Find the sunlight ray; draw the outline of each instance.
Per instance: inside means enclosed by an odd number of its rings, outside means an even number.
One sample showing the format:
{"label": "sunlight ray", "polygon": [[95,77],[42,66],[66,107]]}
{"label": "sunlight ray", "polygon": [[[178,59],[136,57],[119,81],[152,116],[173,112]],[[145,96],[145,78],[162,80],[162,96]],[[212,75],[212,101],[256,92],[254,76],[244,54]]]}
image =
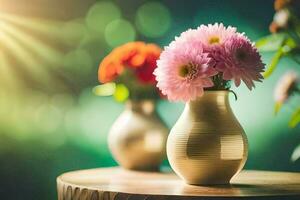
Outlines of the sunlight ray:
{"label": "sunlight ray", "polygon": [[4,30],[17,40],[20,44],[25,46],[49,64],[51,64],[55,66],[59,66],[63,57],[63,54],[57,50],[50,47],[45,44],[41,41],[33,37],[28,33],[26,33],[12,26],[11,24],[7,23],[3,28]]}
{"label": "sunlight ray", "polygon": [[65,23],[66,22],[61,21],[47,20],[43,19],[26,17],[22,16],[18,16],[2,12],[1,14],[0,12],[0,19],[5,20],[9,22],[11,22],[17,25],[23,26],[30,29],[34,31],[38,31],[39,32],[55,39],[62,39],[62,37],[63,37],[61,32],[62,28]]}
{"label": "sunlight ray", "polygon": [[50,77],[45,68],[43,63],[39,62],[35,58],[26,48],[22,46],[16,41],[8,34],[6,33],[7,34],[3,34],[0,41],[4,49],[14,54],[14,57],[23,65],[20,67],[24,67],[26,71],[30,72],[32,78],[39,81],[40,82],[49,83],[50,79]]}
{"label": "sunlight ray", "polygon": [[1,90],[14,90],[21,85],[20,84],[20,83],[18,79],[17,79],[13,76],[14,72],[11,70],[10,63],[9,64],[7,57],[6,59],[5,53],[0,51],[0,86]]}

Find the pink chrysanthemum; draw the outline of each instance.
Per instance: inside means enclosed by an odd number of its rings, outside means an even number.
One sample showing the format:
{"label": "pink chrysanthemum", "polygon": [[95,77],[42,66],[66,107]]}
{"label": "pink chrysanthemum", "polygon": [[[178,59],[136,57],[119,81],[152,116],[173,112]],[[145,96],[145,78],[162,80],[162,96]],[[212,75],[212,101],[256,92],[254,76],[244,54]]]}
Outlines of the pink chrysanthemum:
{"label": "pink chrysanthemum", "polygon": [[178,100],[187,101],[196,99],[196,97],[203,95],[203,88],[208,87],[212,87],[214,82],[209,78],[217,73],[213,67],[214,63],[213,65],[211,58],[209,58],[207,53],[204,53],[201,45],[193,43],[188,43],[174,42],[168,47],[166,47],[157,63],[157,67],[154,73],[156,76],[157,83],[157,87],[161,90],[163,94],[167,96],[170,101],[174,101]]}
{"label": "pink chrysanthemum", "polygon": [[[254,81],[261,81],[263,78],[261,74],[264,70],[264,65],[257,50],[247,37],[242,34],[236,32],[236,28],[230,27],[225,27],[221,24],[217,23],[213,25],[202,25],[196,29],[190,29],[184,32],[166,47],[157,63],[158,68],[153,72],[156,76],[157,84],[163,94],[167,95],[169,100],[173,101],[178,100],[188,101],[193,100],[197,97],[203,95],[203,89],[209,87],[216,90],[221,89],[228,89],[228,82],[232,79],[237,87],[243,81],[251,91],[254,86]],[[214,83],[211,78],[218,74],[213,78]]]}
{"label": "pink chrysanthemum", "polygon": [[204,44],[205,49],[222,45],[226,40],[236,34],[236,28],[229,26],[226,28],[221,22],[220,24],[216,23],[213,26],[212,24],[206,25],[201,25],[201,26],[197,28],[196,33],[197,36],[199,41]]}
{"label": "pink chrysanthemum", "polygon": [[234,80],[235,85],[239,86],[242,80],[250,90],[255,86],[253,81],[257,81],[261,82],[263,78],[261,74],[264,70],[265,65],[262,62],[261,57],[254,45],[247,37],[242,34],[238,33],[229,38],[225,41],[223,47],[217,51],[212,54],[217,63],[215,68],[219,71],[223,73],[223,80]]}
{"label": "pink chrysanthemum", "polygon": [[216,23],[214,24],[202,25],[196,29],[189,29],[181,34],[179,37],[175,37],[175,41],[174,41],[169,45],[171,46],[175,43],[201,43],[205,50],[209,51],[213,48],[219,46],[221,46],[227,39],[236,34],[236,28],[230,26],[226,27],[221,23]]}

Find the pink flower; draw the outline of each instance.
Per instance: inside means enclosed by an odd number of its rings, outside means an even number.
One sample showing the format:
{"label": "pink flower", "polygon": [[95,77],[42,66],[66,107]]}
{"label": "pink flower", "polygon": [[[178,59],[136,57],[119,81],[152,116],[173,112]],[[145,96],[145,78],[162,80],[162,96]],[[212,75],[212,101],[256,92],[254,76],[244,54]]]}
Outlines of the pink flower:
{"label": "pink flower", "polygon": [[219,46],[225,43],[226,40],[236,34],[236,28],[229,26],[226,28],[221,22],[220,24],[216,23],[214,25],[210,24],[206,26],[207,25],[201,25],[201,26],[197,28],[196,33],[197,36],[199,41],[203,44],[206,50],[210,50],[210,48],[215,48],[213,47]]}
{"label": "pink flower", "polygon": [[257,81],[261,82],[263,78],[261,74],[264,70],[265,65],[262,62],[261,57],[254,45],[250,41],[247,37],[242,34],[236,33],[225,41],[223,47],[213,52],[213,56],[217,63],[215,68],[219,71],[223,73],[223,80],[234,80],[235,85],[239,86],[241,82],[242,80],[250,90],[255,86],[253,81]]}
{"label": "pink flower", "polygon": [[228,89],[228,81],[233,80],[238,87],[242,80],[250,90],[254,87],[254,81],[260,81],[264,78],[261,74],[264,70],[265,65],[262,63],[261,58],[257,50],[247,37],[242,34],[236,32],[236,28],[230,27],[225,27],[221,24],[217,23],[213,25],[202,25],[196,29],[190,29],[184,32],[166,47],[157,63],[157,68],[154,72],[157,82],[157,86],[168,99],[172,101],[179,100],[187,101],[194,100],[203,94],[203,90],[209,87],[216,90],[221,89]]}
{"label": "pink flower", "polygon": [[274,96],[276,102],[281,104],[288,100],[288,99],[297,88],[297,84],[299,80],[298,77],[296,73],[292,71],[290,71],[283,75],[281,78],[278,82],[275,89]]}
{"label": "pink flower", "polygon": [[196,29],[189,29],[181,34],[179,37],[175,37],[175,41],[174,41],[169,45],[171,46],[176,43],[176,44],[181,43],[194,43],[201,44],[204,48],[204,50],[209,52],[213,48],[219,46],[221,46],[227,39],[236,34],[236,28],[230,26],[226,28],[222,23],[216,23],[214,24],[202,25]]}
{"label": "pink flower", "polygon": [[171,42],[170,46],[165,48],[160,57],[157,63],[157,67],[154,73],[156,76],[157,83],[157,87],[161,90],[163,94],[167,96],[170,101],[174,101],[179,100],[186,101],[195,100],[199,96],[203,95],[203,88],[212,87],[213,83],[210,77],[216,75],[217,73],[213,66],[214,64],[208,54],[203,52],[203,48],[201,44],[194,43],[188,42],[180,42],[185,39],[180,38],[180,41]]}

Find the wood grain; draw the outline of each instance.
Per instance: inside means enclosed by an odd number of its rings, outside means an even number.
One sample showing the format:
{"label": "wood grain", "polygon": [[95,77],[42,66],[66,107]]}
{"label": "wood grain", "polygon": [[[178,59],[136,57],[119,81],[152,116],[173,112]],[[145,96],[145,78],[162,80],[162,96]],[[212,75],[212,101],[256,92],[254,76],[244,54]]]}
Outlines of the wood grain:
{"label": "wood grain", "polygon": [[275,200],[273,199],[300,200],[300,173],[279,172],[259,171],[243,171],[233,178],[230,185],[200,186],[187,185],[172,172],[146,172],[130,171],[116,167],[114,168],[105,168],[76,171],[63,174],[57,178],[58,200],[170,200],[185,200],[190,199],[194,200],[199,199],[199,200],[244,199]]}

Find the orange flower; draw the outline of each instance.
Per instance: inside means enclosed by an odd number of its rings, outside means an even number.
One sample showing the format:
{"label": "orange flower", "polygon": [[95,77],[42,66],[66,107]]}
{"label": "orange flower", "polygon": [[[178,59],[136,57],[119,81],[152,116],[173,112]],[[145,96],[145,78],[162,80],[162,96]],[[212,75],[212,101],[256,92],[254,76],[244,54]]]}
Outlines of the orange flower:
{"label": "orange flower", "polygon": [[275,0],[274,5],[275,10],[277,11],[284,8],[290,4],[291,2],[291,0]]}
{"label": "orange flower", "polygon": [[144,62],[145,58],[143,50],[146,45],[145,43],[141,42],[131,42],[122,46],[122,47],[124,51],[123,52],[125,53],[123,61],[125,62],[123,63],[129,67],[135,68],[141,66]]}
{"label": "orange flower", "polygon": [[153,72],[157,66],[156,67],[156,62],[160,55],[161,51],[161,50],[157,45],[151,44],[147,44],[144,48],[144,55],[143,53],[144,58],[144,62],[136,69],[136,73],[139,80],[144,83],[150,83],[155,84],[156,82],[155,77],[153,74]]}
{"label": "orange flower", "polygon": [[112,81],[120,75],[124,70],[126,68],[133,70],[135,70],[138,80],[144,83],[155,83],[155,78],[153,72],[156,67],[156,60],[160,57],[161,49],[157,45],[153,44],[146,44],[143,42],[130,42],[114,49],[108,56],[106,56],[100,64],[98,72],[98,77],[99,81],[104,83]]}
{"label": "orange flower", "polygon": [[278,24],[273,21],[270,25],[269,27],[269,31],[272,33],[276,33],[280,30],[280,26],[279,28]]}
{"label": "orange flower", "polygon": [[113,53],[104,58],[99,67],[98,72],[98,80],[103,83],[109,82],[115,79],[118,75],[122,73],[124,69],[122,64],[119,61],[118,55]]}

